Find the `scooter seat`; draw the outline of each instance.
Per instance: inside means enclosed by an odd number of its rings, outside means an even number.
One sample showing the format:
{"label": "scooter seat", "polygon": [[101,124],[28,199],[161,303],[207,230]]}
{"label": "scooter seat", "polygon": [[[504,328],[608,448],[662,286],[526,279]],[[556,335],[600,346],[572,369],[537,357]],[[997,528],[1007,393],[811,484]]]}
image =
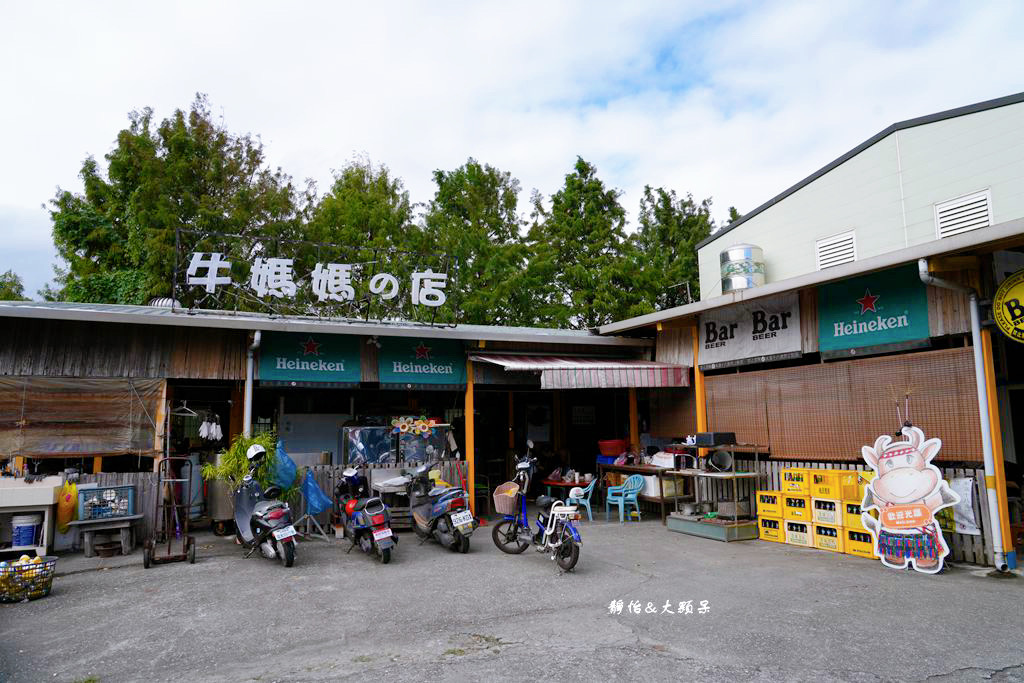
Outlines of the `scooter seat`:
{"label": "scooter seat", "polygon": [[549,496],[545,495],[541,495],[536,498],[536,504],[539,509],[545,512],[548,510],[555,501],[555,499]]}

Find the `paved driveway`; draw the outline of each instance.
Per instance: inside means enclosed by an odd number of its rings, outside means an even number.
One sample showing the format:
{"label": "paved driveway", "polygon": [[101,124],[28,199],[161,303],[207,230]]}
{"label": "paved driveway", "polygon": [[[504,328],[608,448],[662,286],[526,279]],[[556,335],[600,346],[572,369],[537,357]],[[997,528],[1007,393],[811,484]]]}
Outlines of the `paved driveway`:
{"label": "paved driveway", "polygon": [[[404,533],[393,563],[385,567],[355,550],[346,556],[340,543],[304,542],[294,569],[257,557],[245,561],[230,539],[200,536],[200,561],[143,570],[138,551],[125,566],[95,571],[96,560],[62,559],[62,570],[78,572],[56,578],[52,596],[26,604],[0,605],[0,670],[11,681],[254,681],[314,681],[384,677],[390,680],[542,680],[546,679],[704,681],[763,680],[1024,680],[1024,579],[987,579],[976,567],[955,568],[938,577],[884,569],[877,562],[760,541],[726,544],[675,534],[653,521],[636,524],[583,523],[583,552],[576,572],[560,575],[551,560],[530,550],[520,556],[506,556],[493,547],[487,526],[476,532],[469,555],[458,555]],[[611,602],[622,600],[622,614],[609,614]],[[692,613],[679,614],[680,602],[692,601]],[[641,603],[641,615],[628,611],[632,600]]]}

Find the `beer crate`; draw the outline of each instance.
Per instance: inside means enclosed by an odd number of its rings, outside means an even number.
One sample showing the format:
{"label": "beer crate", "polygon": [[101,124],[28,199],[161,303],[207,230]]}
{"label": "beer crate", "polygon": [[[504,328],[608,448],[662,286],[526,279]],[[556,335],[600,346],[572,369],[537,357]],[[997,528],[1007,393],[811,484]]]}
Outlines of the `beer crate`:
{"label": "beer crate", "polygon": [[[847,528],[854,529],[858,531],[865,531],[861,517],[861,500],[844,500],[842,503],[843,511],[842,518],[843,520],[842,525]],[[873,510],[869,513],[877,519],[877,511]]]}
{"label": "beer crate", "polygon": [[760,516],[778,518],[782,518],[782,492],[775,490],[760,490],[756,492],[756,514]]}
{"label": "beer crate", "polygon": [[784,493],[782,497],[783,507],[783,512],[782,517],[787,520],[808,521],[812,521],[812,511],[810,505],[810,499],[807,495],[791,494]]}
{"label": "beer crate", "polygon": [[849,528],[844,530],[844,553],[872,559],[879,559],[875,553],[873,538],[868,532],[862,529],[857,529]]}
{"label": "beer crate", "polygon": [[785,543],[805,547],[813,547],[812,524],[808,521],[784,520],[785,532]]}
{"label": "beer crate", "polygon": [[857,481],[857,497],[861,500],[863,500],[868,483],[877,476],[874,470],[857,471],[858,478]]}
{"label": "beer crate", "polygon": [[815,523],[832,526],[842,526],[844,521],[843,516],[843,505],[841,500],[837,500],[818,498],[812,498],[812,519]]}
{"label": "beer crate", "polygon": [[805,495],[809,495],[810,490],[809,485],[809,476],[810,468],[805,468],[792,467],[781,469],[781,489],[783,493],[793,493]]}
{"label": "beer crate", "polygon": [[840,500],[855,497],[858,489],[858,476],[856,471],[844,470],[810,470],[810,495],[813,497],[834,500]]}
{"label": "beer crate", "polygon": [[815,548],[841,553],[844,551],[844,539],[845,535],[842,527],[829,525],[813,524],[814,546]]}
{"label": "beer crate", "polygon": [[782,518],[762,516],[758,518],[758,536],[761,540],[785,543],[783,523]]}

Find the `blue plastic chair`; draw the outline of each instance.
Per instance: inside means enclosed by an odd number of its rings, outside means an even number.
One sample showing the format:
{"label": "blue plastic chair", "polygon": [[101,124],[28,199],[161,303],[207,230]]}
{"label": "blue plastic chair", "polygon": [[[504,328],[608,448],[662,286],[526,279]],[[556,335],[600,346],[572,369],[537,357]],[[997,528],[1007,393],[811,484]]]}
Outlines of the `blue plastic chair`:
{"label": "blue plastic chair", "polygon": [[636,473],[628,477],[622,485],[608,487],[605,501],[606,513],[606,522],[609,517],[610,505],[615,504],[619,510],[619,522],[624,523],[624,512],[627,505],[632,505],[636,510],[638,520],[640,516],[638,501],[638,496],[644,485],[644,477]]}
{"label": "blue plastic chair", "polygon": [[585,507],[588,515],[588,521],[592,521],[591,500],[591,496],[597,482],[596,476],[583,490],[583,495],[578,498],[569,497],[566,502],[571,505],[577,505]]}

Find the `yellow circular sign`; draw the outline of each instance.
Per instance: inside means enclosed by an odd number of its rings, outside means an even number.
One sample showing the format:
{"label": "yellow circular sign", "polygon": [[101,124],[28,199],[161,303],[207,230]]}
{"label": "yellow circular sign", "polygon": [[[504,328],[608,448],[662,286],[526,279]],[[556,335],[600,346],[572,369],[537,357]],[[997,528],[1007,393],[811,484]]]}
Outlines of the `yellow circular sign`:
{"label": "yellow circular sign", "polygon": [[1024,268],[1009,277],[999,286],[993,301],[993,315],[1000,330],[1007,336],[1019,342],[1024,343]]}

